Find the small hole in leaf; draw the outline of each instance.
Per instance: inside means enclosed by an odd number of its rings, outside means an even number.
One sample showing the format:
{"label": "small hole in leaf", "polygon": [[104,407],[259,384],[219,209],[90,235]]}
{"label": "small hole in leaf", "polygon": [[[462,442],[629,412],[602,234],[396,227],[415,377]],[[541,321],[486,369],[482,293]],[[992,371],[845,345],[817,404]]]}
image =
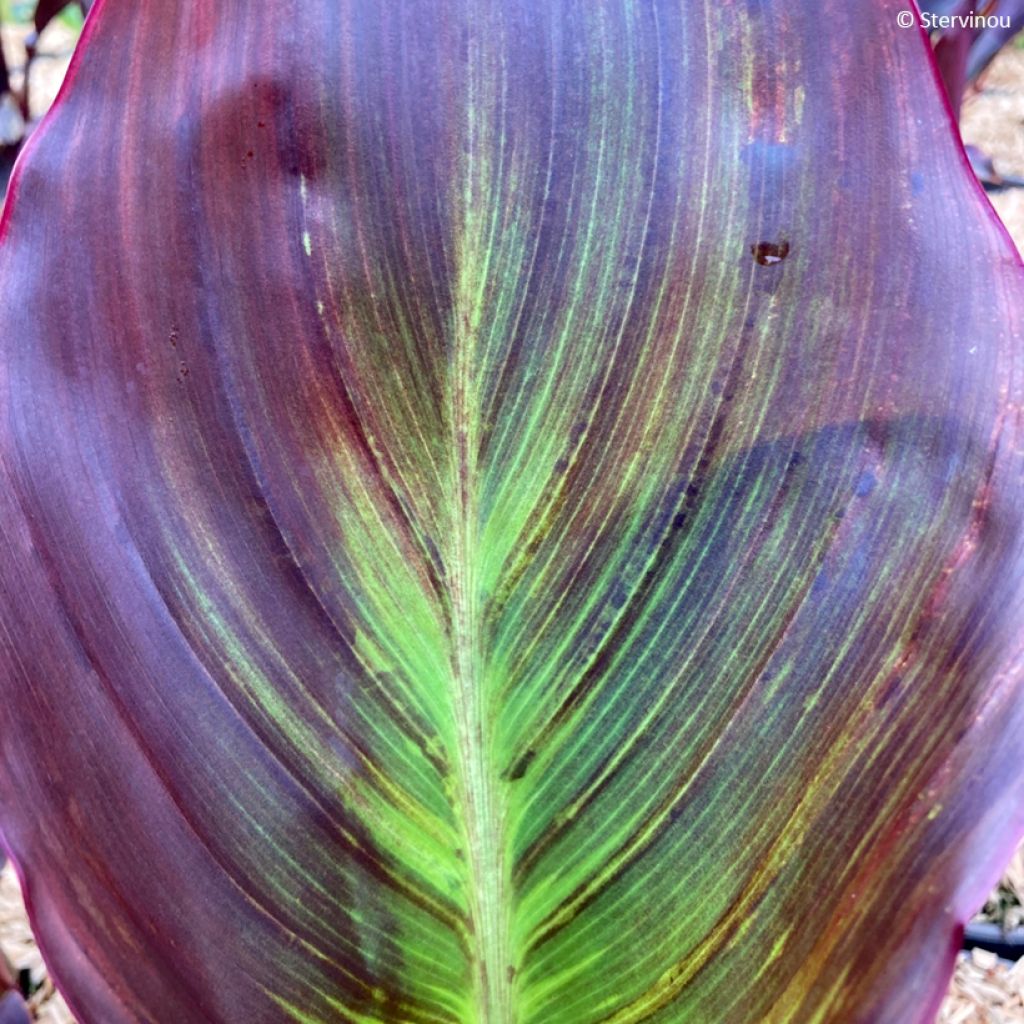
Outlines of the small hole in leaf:
{"label": "small hole in leaf", "polygon": [[779,263],[789,255],[790,243],[784,240],[777,243],[762,241],[751,245],[750,249],[755,260],[759,265],[768,266]]}

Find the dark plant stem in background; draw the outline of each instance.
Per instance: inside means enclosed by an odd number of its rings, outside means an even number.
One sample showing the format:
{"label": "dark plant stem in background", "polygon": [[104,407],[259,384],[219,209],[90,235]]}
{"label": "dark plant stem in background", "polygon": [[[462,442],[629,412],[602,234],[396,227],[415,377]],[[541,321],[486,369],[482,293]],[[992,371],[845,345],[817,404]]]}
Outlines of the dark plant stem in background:
{"label": "dark plant stem in background", "polygon": [[9,74],[5,57],[2,46],[0,46],[0,94],[10,92],[10,87]]}
{"label": "dark plant stem in background", "polygon": [[1008,933],[1003,931],[998,925],[985,922],[977,922],[968,925],[965,929],[962,947],[966,950],[977,948],[992,952],[1003,959],[1014,961],[1024,958],[1024,927]]}

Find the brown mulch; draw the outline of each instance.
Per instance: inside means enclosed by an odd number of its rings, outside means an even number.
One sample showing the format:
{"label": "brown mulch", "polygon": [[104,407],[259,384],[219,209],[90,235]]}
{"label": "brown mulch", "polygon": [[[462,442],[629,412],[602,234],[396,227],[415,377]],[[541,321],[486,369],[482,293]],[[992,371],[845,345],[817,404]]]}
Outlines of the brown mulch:
{"label": "brown mulch", "polygon": [[975,950],[958,961],[947,997],[943,1004],[936,1024],[1020,1024],[1024,1019],[1024,959],[1010,968],[997,959],[995,954]]}

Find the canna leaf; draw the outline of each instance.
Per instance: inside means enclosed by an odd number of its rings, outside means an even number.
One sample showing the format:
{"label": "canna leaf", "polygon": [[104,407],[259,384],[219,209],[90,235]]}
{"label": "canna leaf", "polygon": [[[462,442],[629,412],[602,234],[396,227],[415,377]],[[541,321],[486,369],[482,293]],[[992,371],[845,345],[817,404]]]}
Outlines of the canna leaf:
{"label": "canna leaf", "polygon": [[993,0],[976,13],[970,0],[924,0],[920,4],[923,14],[949,18],[952,24],[935,32],[935,52],[937,65],[952,106],[958,115],[968,86],[974,83],[1006,44],[1024,29],[1024,0]]}
{"label": "canna leaf", "polygon": [[886,0],[749,0],[745,3],[530,0],[379,3],[103,0],[93,9],[61,99],[17,168],[0,246],[0,518],[4,548],[0,562],[0,821],[51,970],[83,1024],[767,1022],[927,1022],[945,986],[962,926],[1023,831],[1021,264],[965,163],[921,32],[901,30]]}

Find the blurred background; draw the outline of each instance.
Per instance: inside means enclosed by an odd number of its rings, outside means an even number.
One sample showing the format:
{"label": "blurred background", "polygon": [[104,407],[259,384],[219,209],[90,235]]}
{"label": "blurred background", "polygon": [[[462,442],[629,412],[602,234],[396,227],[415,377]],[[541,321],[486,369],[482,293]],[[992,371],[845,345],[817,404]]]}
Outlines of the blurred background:
{"label": "blurred background", "polygon": [[[949,33],[932,38],[939,64],[954,109],[959,109],[962,138],[992,203],[1020,250],[1024,251],[1024,33],[1024,4],[1010,5],[1015,13],[1012,28],[997,35]],[[91,0],[0,0],[0,31],[4,61],[0,71],[0,192],[4,191],[12,166],[24,142],[56,97],[79,36]],[[969,932],[980,945],[962,954],[938,1024],[1024,1024],[1024,960],[1019,959],[1024,942],[1024,847],[1020,848]],[[27,1000],[31,1019],[49,1024],[74,1024],[74,1019],[50,982],[27,920],[17,879],[9,864],[0,872],[0,991],[18,989]],[[959,0],[925,0],[921,7],[943,12],[957,9]],[[0,1024],[8,1022],[0,999]],[[892,907],[893,916],[901,914],[901,907]]]}

